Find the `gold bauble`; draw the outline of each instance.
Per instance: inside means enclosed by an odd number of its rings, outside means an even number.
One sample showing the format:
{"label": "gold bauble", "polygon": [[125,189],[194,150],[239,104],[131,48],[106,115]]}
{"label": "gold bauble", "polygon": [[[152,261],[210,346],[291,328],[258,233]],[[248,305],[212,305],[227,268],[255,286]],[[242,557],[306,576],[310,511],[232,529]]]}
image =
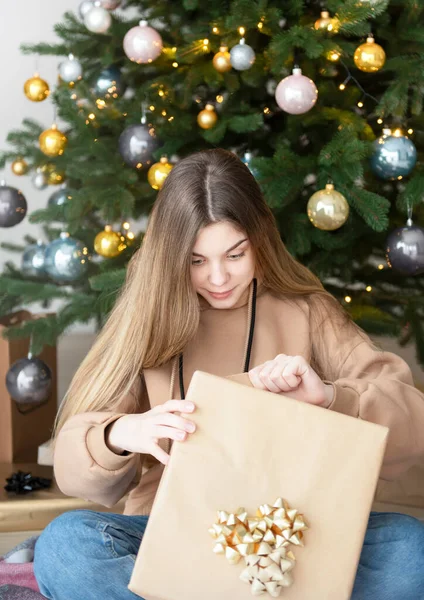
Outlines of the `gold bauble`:
{"label": "gold bauble", "polygon": [[120,233],[113,231],[111,225],[106,225],[104,231],[99,232],[96,236],[94,242],[94,248],[96,253],[106,258],[113,258],[118,256],[127,246],[125,242],[125,238]]}
{"label": "gold bauble", "polygon": [[174,166],[168,162],[167,157],[163,156],[160,161],[152,165],[149,169],[147,174],[147,178],[149,183],[153,189],[157,190],[161,189],[168,175]]}
{"label": "gold bauble", "polygon": [[57,156],[62,155],[66,146],[68,141],[66,135],[59,130],[54,123],[51,128],[42,132],[39,137],[39,143],[41,151],[48,156]]}
{"label": "gold bauble", "polygon": [[57,185],[61,184],[65,181],[66,177],[65,172],[60,170],[52,163],[48,163],[43,165],[40,169],[45,175],[48,185]]}
{"label": "gold bauble", "polygon": [[39,77],[38,72],[33,77],[29,78],[24,85],[24,92],[27,98],[32,101],[36,102],[40,102],[44,100],[49,96],[50,92],[49,86],[46,81]]}
{"label": "gold bauble", "polygon": [[314,193],[308,201],[307,210],[308,217],[314,226],[320,230],[329,231],[335,230],[341,227],[346,221],[349,215],[349,205],[343,195],[335,190],[333,184],[327,184],[324,190],[320,190]]}
{"label": "gold bauble", "polygon": [[213,65],[215,69],[219,72],[223,73],[228,71],[232,69],[232,67],[230,59],[231,57],[227,46],[221,46],[219,52],[216,53],[213,58]]}
{"label": "gold bauble", "polygon": [[373,37],[369,36],[366,42],[358,47],[355,51],[354,58],[355,65],[361,70],[365,72],[375,72],[382,68],[385,63],[386,57],[385,51],[380,45],[376,44]]}
{"label": "gold bauble", "polygon": [[28,169],[28,165],[25,160],[21,158],[16,158],[13,162],[11,166],[12,171],[15,175],[20,176],[21,176],[27,173]]}
{"label": "gold bauble", "polygon": [[210,129],[215,126],[218,119],[218,117],[212,104],[207,104],[204,110],[203,110],[198,114],[197,121],[199,126],[204,129]]}
{"label": "gold bauble", "polygon": [[329,11],[322,11],[319,19],[315,22],[314,27],[317,30],[325,30],[332,33],[336,33],[339,29],[340,25],[339,19],[330,17]]}

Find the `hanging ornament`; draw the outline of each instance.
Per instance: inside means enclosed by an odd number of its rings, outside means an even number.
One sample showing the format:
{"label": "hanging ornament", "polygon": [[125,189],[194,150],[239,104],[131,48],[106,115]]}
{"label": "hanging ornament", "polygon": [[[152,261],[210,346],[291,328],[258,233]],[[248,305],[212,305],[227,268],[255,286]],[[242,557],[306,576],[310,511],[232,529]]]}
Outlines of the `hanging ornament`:
{"label": "hanging ornament", "polygon": [[25,218],[27,211],[27,202],[21,191],[13,187],[6,185],[4,180],[0,182],[0,227],[8,228],[17,225]]}
{"label": "hanging ornament", "polygon": [[77,280],[86,273],[88,266],[88,250],[82,242],[69,236],[67,232],[62,232],[59,238],[49,243],[45,252],[45,267],[48,274],[53,280],[59,283],[71,282]]}
{"label": "hanging ornament", "polygon": [[241,38],[240,42],[231,49],[230,54],[231,65],[237,70],[243,71],[249,69],[254,63],[256,59],[256,56],[253,48],[245,43],[245,38]]}
{"label": "hanging ornament", "polygon": [[215,69],[219,72],[223,73],[231,70],[232,66],[231,61],[231,56],[229,52],[227,46],[221,46],[219,52],[216,53],[213,58],[213,65]]}
{"label": "hanging ornament", "polygon": [[314,27],[317,30],[325,30],[332,33],[336,33],[339,30],[340,24],[339,20],[336,18],[331,18],[329,12],[324,9],[321,13],[320,18],[315,22]]}
{"label": "hanging ornament", "polygon": [[12,171],[15,175],[20,176],[21,176],[27,173],[28,169],[28,165],[26,161],[22,158],[18,158],[13,161],[13,162],[11,166]]}
{"label": "hanging ornament", "polygon": [[119,138],[119,151],[126,164],[139,169],[152,165],[152,155],[159,145],[154,128],[142,123],[128,126],[121,134]]}
{"label": "hanging ornament", "polygon": [[10,368],[6,375],[6,387],[11,397],[19,404],[39,403],[44,401],[49,397],[52,384],[52,374],[50,369],[46,363],[40,359],[29,354],[28,357],[17,360]]}
{"label": "hanging ornament", "polygon": [[243,156],[242,158],[242,162],[247,166],[254,177],[256,177],[258,173],[257,174],[257,170],[252,168],[251,164],[250,164],[253,157],[253,156],[252,152],[246,151]]}
{"label": "hanging ornament", "polygon": [[376,44],[372,35],[369,35],[366,42],[358,47],[355,51],[354,56],[354,61],[357,68],[365,72],[375,72],[381,69],[385,63],[386,57],[385,51],[380,45]]}
{"label": "hanging ornament", "polygon": [[169,163],[166,156],[162,156],[159,162],[156,163],[151,166],[147,174],[147,178],[149,183],[153,189],[157,190],[161,189],[168,175],[172,169],[173,165]]}
{"label": "hanging ornament", "polygon": [[26,275],[36,277],[41,277],[46,274],[45,267],[45,253],[46,245],[40,240],[35,244],[30,245],[23,251],[21,262],[21,270]]}
{"label": "hanging ornament", "polygon": [[210,129],[215,126],[216,122],[217,122],[218,118],[217,114],[213,105],[208,103],[202,111],[200,111],[197,117],[197,122],[199,126],[203,129]]}
{"label": "hanging ornament", "polygon": [[398,128],[393,134],[390,129],[383,129],[383,135],[374,142],[373,147],[374,151],[370,159],[371,168],[374,173],[381,178],[387,180],[401,179],[410,174],[416,164],[417,158],[417,151],[413,142]]}
{"label": "hanging ornament", "polygon": [[281,80],[277,86],[275,93],[276,102],[282,110],[290,114],[302,114],[308,112],[316,103],[318,96],[318,91],[313,81],[306,76],[302,75],[302,71],[299,67],[295,66],[291,75],[288,76]]}
{"label": "hanging ornament", "polygon": [[97,254],[106,258],[113,258],[118,256],[126,248],[125,239],[121,234],[113,230],[110,225],[106,225],[104,231],[99,232],[96,236],[94,242],[94,248]]}
{"label": "hanging ornament", "polygon": [[114,65],[111,65],[101,71],[95,83],[93,90],[94,94],[102,98],[116,98],[124,93],[125,87],[120,68]]}
{"label": "hanging ornament", "polygon": [[68,58],[59,64],[59,74],[62,80],[67,83],[76,82],[82,78],[82,66],[80,62],[75,58],[73,54],[69,54]]}
{"label": "hanging ornament", "polygon": [[66,177],[65,172],[60,170],[52,163],[48,163],[41,167],[40,166],[41,170],[45,175],[48,185],[60,185],[65,181]]}
{"label": "hanging ornament", "polygon": [[39,190],[41,190],[45,189],[48,185],[46,174],[43,172],[41,167],[38,167],[32,177],[32,183],[35,188]]}
{"label": "hanging ornament", "polygon": [[307,213],[310,220],[313,225],[320,230],[329,231],[335,230],[341,227],[347,221],[349,214],[349,206],[344,196],[334,189],[334,185],[329,183],[325,188],[314,193],[310,198],[307,205]]}
{"label": "hanging ornament", "polygon": [[84,23],[88,30],[94,33],[98,33],[103,34],[107,32],[110,27],[112,23],[112,18],[110,14],[106,9],[102,7],[101,2],[97,0],[94,4],[86,13],[84,17]]}
{"label": "hanging ornament", "polygon": [[38,73],[35,73],[33,77],[29,78],[24,84],[24,93],[28,99],[34,102],[40,102],[44,100],[49,96],[50,92],[49,85],[44,79],[40,78]]}
{"label": "hanging ornament", "polygon": [[68,188],[67,188],[65,183],[60,189],[56,191],[49,197],[47,207],[56,206],[61,206],[68,202],[68,200],[72,200],[72,191]]}
{"label": "hanging ornament", "polygon": [[152,62],[162,53],[163,43],[161,35],[153,28],[149,26],[147,20],[140,20],[139,25],[130,29],[126,34],[123,41],[123,46],[125,53],[130,60],[139,64]]}
{"label": "hanging ornament", "polygon": [[121,0],[101,0],[101,6],[107,10],[114,10],[121,5]]}
{"label": "hanging ornament", "polygon": [[66,146],[68,141],[66,135],[58,129],[56,124],[53,124],[51,128],[44,131],[40,134],[39,139],[39,143],[41,151],[48,156],[58,156],[62,155]]}
{"label": "hanging ornament", "polygon": [[83,0],[79,6],[79,14],[81,19],[84,20],[84,19],[86,15],[94,6],[94,0]]}
{"label": "hanging ornament", "polygon": [[419,275],[424,273],[424,229],[418,226],[414,225],[411,218],[409,218],[405,227],[398,228],[391,232],[387,239],[386,248],[386,258],[388,265],[397,271],[406,275]]}

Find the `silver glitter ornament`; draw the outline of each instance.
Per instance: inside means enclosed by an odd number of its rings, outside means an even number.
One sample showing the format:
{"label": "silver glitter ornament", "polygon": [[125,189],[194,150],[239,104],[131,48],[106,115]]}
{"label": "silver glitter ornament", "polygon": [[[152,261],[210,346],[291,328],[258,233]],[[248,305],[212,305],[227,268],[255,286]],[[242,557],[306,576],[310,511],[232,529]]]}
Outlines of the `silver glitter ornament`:
{"label": "silver glitter ornament", "polygon": [[232,66],[237,70],[243,71],[248,69],[254,64],[256,57],[255,53],[252,47],[246,44],[244,38],[242,38],[239,43],[230,50],[230,61]]}

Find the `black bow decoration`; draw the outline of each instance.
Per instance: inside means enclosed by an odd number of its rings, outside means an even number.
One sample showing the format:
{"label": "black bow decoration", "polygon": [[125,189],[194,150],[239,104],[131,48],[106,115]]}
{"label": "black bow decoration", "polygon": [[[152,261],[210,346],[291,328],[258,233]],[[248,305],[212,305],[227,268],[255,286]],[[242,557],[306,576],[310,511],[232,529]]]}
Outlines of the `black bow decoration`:
{"label": "black bow decoration", "polygon": [[8,492],[12,492],[16,494],[26,494],[30,492],[50,487],[53,479],[32,476],[31,472],[26,473],[20,470],[15,472],[8,478],[6,478],[7,484],[3,488]]}

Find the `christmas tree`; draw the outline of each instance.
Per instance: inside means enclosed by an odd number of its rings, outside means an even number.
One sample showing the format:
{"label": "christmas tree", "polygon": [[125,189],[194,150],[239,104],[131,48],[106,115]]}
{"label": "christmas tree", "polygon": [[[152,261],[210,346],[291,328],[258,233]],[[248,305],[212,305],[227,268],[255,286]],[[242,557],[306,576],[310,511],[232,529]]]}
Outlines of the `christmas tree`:
{"label": "christmas tree", "polygon": [[[25,54],[58,55],[58,82],[45,82],[38,73],[25,82],[25,92],[32,101],[42,101],[51,93],[57,116],[67,126],[37,122],[27,119],[8,135],[9,149],[0,155],[1,168],[11,161],[13,172],[32,175],[34,186],[54,185],[47,207],[27,215],[31,223],[42,224],[46,240],[37,246],[36,239],[26,238],[21,245],[2,244],[22,254],[19,266],[8,261],[0,278],[0,314],[41,301],[46,306],[56,298],[64,303],[57,313],[7,329],[8,337],[31,336],[34,355],[46,344],[52,344],[71,324],[95,319],[101,327],[122,285],[129,260],[142,242],[143,232],[129,227],[147,215],[171,167],[182,157],[204,148],[223,147],[237,154],[251,169],[278,221],[282,238],[292,255],[310,268],[349,311],[356,322],[370,333],[397,336],[402,344],[415,340],[419,362],[424,365],[424,228],[424,165],[421,154],[424,149],[424,3],[413,0],[329,0],[325,3],[311,0],[222,0],[201,3],[197,0],[127,0],[124,7],[119,0],[82,1],[78,14],[66,13],[55,29],[62,43],[21,46]],[[0,227],[11,227],[26,216],[26,202],[16,189],[3,184],[0,188]]]}

